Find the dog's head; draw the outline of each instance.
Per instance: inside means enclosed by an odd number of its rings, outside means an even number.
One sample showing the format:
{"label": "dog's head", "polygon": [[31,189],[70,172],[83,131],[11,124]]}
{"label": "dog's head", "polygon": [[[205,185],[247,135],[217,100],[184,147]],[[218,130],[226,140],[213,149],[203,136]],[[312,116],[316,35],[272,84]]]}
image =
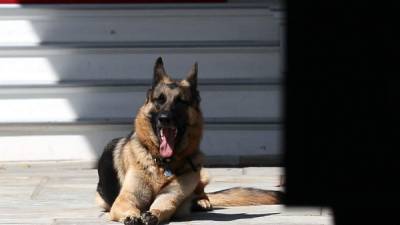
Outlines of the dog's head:
{"label": "dog's head", "polygon": [[194,64],[186,79],[178,81],[173,80],[165,71],[161,57],[156,60],[154,68],[153,83],[151,89],[148,90],[145,103],[140,109],[135,122],[135,129],[138,137],[142,144],[146,146],[153,156],[164,158],[179,157],[183,157],[193,152],[198,150],[199,145],[202,133],[202,116],[200,108],[200,99],[199,92],[197,88],[197,63]]}

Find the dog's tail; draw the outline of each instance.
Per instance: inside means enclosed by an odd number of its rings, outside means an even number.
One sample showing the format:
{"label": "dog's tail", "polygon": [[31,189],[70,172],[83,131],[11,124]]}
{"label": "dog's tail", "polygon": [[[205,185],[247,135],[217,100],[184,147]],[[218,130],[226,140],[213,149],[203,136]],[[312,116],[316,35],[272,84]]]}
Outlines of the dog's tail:
{"label": "dog's tail", "polygon": [[280,204],[282,197],[283,193],[280,191],[274,191],[266,190],[251,188],[245,188],[237,187],[210,193],[206,193],[211,203],[215,207],[241,206],[258,205],[265,205]]}

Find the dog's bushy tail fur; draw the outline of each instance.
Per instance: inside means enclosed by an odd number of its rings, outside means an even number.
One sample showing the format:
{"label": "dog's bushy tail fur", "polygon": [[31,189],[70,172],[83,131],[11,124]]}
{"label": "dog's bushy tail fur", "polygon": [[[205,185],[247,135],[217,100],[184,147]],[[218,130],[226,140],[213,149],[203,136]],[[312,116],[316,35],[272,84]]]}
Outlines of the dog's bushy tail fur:
{"label": "dog's bushy tail fur", "polygon": [[210,193],[206,193],[211,203],[215,207],[241,206],[258,205],[265,205],[278,204],[281,202],[282,194],[284,194],[280,191],[272,191],[252,188],[248,188],[234,187],[236,188],[231,188],[223,190]]}

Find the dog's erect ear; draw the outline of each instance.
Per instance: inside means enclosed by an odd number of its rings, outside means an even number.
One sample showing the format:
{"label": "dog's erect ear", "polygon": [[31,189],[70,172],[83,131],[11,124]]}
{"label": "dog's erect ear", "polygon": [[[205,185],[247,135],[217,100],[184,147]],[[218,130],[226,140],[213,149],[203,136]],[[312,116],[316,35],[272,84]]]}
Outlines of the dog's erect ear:
{"label": "dog's erect ear", "polygon": [[198,70],[198,66],[197,62],[192,66],[191,70],[188,75],[186,79],[189,83],[192,89],[196,90],[197,88],[197,78]]}
{"label": "dog's erect ear", "polygon": [[195,63],[192,67],[192,68],[187,77],[185,80],[190,84],[190,87],[192,95],[193,100],[197,106],[199,104],[201,100],[200,97],[198,89],[197,91],[198,82],[198,78],[197,80],[198,74],[198,64],[196,61]]}
{"label": "dog's erect ear", "polygon": [[161,57],[158,57],[155,63],[154,68],[153,86],[154,88],[162,79],[167,76],[166,71],[165,72],[163,61]]}

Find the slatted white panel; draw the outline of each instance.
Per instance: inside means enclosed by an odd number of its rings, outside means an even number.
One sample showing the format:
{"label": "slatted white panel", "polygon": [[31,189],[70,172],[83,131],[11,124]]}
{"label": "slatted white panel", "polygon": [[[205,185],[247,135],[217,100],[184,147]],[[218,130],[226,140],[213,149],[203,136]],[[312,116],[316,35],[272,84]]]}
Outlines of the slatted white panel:
{"label": "slatted white panel", "polygon": [[22,16],[14,18],[6,15],[0,17],[0,45],[20,45],[27,46],[48,43],[80,43],[85,42],[89,43],[104,42],[110,43],[139,42],[161,42],[220,41],[237,41],[246,40],[275,42],[279,40],[279,20],[267,9],[228,9],[223,10],[213,9],[187,9],[123,10],[118,9],[110,10],[81,10],[59,11],[55,14],[46,14],[47,11],[29,16]]}
{"label": "slatted white panel", "polygon": [[143,49],[130,48],[126,49],[64,49],[19,51],[15,49],[0,52],[0,85],[13,84],[52,84],[77,80],[95,81],[105,79],[114,81],[129,79],[138,80],[151,79],[154,62],[157,57],[162,56],[168,73],[172,76],[178,78],[183,78],[196,60],[199,64],[199,79],[278,79],[280,75],[279,47],[255,47],[247,48],[231,47],[229,48],[179,48],[169,49],[163,48],[153,49],[149,48]]}
{"label": "slatted white panel", "polygon": [[81,160],[96,159],[109,139],[129,134],[131,121],[142,103],[150,80],[154,61],[159,55],[164,58],[167,70],[174,78],[183,78],[195,60],[199,63],[199,73],[203,112],[207,122],[201,149],[209,156],[224,156],[228,159],[241,156],[270,156],[280,155],[280,139],[281,131],[278,124],[281,120],[281,53],[280,44],[281,20],[279,10],[280,1],[261,0],[255,1],[241,1],[237,0],[222,4],[187,4],[115,5],[23,6],[0,6],[0,161],[27,160]]}
{"label": "slatted white panel", "polygon": [[[75,88],[41,89],[30,90],[28,89],[7,89],[0,92],[0,122],[6,123],[29,122],[73,122],[78,120],[91,119],[106,119],[133,118],[139,108],[144,102],[147,88],[123,87],[105,87],[103,88]],[[279,86],[266,87],[264,86],[246,86],[230,88],[222,86],[206,87],[200,88],[202,101],[201,105],[205,117],[218,118],[239,118],[243,117],[258,118],[267,118],[278,119],[280,116],[280,93]]]}
{"label": "slatted white panel", "polygon": [[[108,141],[116,137],[122,137],[128,135],[131,128],[126,125],[99,125],[67,126],[63,125],[57,126],[42,126],[29,126],[29,129],[23,129],[15,127],[0,128],[0,139],[1,147],[0,161],[15,161],[22,160],[26,161],[35,160],[78,160],[83,158],[88,160],[92,160],[98,158]],[[280,147],[280,131],[278,127],[258,126],[220,126],[215,125],[206,127],[203,140],[201,147],[203,152],[208,156],[217,155],[236,156],[247,155],[278,155]],[[221,142],[225,146],[221,149]],[[18,150],[18,154],[14,153]]]}

